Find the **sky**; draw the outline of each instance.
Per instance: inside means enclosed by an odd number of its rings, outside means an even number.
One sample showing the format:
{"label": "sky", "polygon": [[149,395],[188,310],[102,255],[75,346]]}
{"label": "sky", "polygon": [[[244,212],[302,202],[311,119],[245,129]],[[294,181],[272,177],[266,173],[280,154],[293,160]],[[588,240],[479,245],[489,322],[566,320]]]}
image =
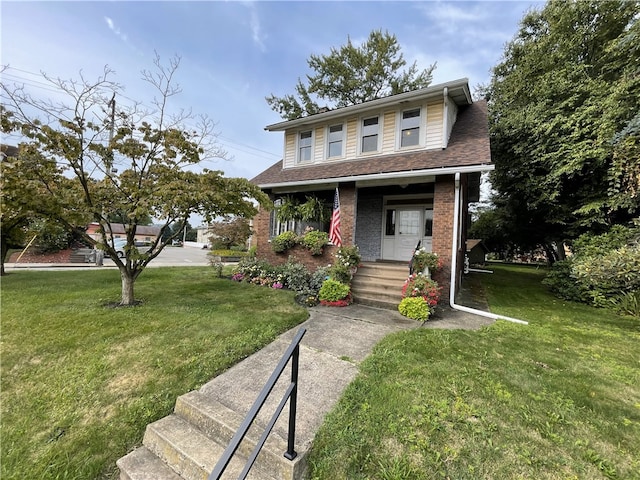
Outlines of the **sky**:
{"label": "sky", "polygon": [[85,78],[93,80],[108,66],[115,71],[114,79],[125,87],[123,101],[134,99],[150,106],[152,99],[148,86],[141,80],[141,70],[152,70],[155,53],[165,64],[174,56],[181,57],[176,79],[183,92],[172,100],[174,108],[190,109],[215,121],[220,146],[228,152],[228,159],[215,161],[205,167],[224,171],[226,176],[252,178],[282,158],[283,133],[264,131],[265,126],[281,121],[280,115],[272,110],[264,99],[270,95],[282,96],[292,93],[299,77],[312,73],[307,64],[310,55],[324,55],[350,41],[360,45],[372,30],[383,30],[395,35],[408,64],[415,62],[420,70],[436,62],[433,85],[466,77],[471,87],[490,82],[492,68],[500,61],[506,43],[513,38],[525,13],[533,8],[541,8],[543,3],[535,1],[351,1],[107,1],[42,2],[1,0],[0,5],[0,65],[7,67],[0,75],[4,84],[22,84],[39,98],[51,98],[56,94],[43,82],[41,71],[54,78],[78,79],[81,71]]}

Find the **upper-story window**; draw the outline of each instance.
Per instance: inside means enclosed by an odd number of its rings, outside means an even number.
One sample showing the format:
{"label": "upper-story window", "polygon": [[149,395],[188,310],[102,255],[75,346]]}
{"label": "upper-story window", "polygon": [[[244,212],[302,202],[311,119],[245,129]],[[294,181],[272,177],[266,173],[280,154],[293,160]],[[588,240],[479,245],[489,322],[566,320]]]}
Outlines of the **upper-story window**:
{"label": "upper-story window", "polygon": [[400,122],[400,132],[401,136],[400,143],[400,148],[420,145],[420,121],[421,115],[420,108],[416,108],[409,110],[403,111]]}
{"label": "upper-story window", "polygon": [[343,154],[343,145],[344,141],[343,128],[343,124],[333,125],[329,127],[328,136],[328,142],[327,155],[329,158],[334,157],[341,157]]}
{"label": "upper-story window", "polygon": [[298,142],[298,162],[307,162],[311,161],[312,157],[312,153],[313,135],[311,130],[307,131],[303,131],[299,133]]}
{"label": "upper-story window", "polygon": [[370,152],[378,150],[379,126],[379,119],[376,115],[375,117],[366,118],[362,120],[361,143],[361,152]]}

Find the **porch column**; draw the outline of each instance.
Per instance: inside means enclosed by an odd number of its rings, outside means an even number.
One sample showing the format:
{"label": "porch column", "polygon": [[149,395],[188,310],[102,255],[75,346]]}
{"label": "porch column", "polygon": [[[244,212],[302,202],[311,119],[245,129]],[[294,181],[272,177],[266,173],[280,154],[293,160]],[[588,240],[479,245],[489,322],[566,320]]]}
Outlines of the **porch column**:
{"label": "porch column", "polygon": [[444,266],[440,271],[433,275],[433,279],[437,281],[442,290],[440,304],[448,304],[450,288],[451,265],[452,261],[451,254],[451,247],[453,239],[454,205],[455,189],[454,176],[450,175],[436,177],[434,192],[434,209],[432,251],[438,255],[442,259]]}
{"label": "porch column", "polygon": [[357,191],[355,183],[351,182],[352,183],[340,184],[339,187],[341,218],[341,233],[343,245],[347,246],[354,245],[355,241],[355,223],[356,215]]}

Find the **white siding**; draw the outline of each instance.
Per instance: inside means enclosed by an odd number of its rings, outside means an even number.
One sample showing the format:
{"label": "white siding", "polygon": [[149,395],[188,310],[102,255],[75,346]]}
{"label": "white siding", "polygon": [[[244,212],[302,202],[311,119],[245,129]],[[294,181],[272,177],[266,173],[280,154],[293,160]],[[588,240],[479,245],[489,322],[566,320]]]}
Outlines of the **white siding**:
{"label": "white siding", "polygon": [[283,163],[283,167],[287,168],[295,166],[296,152],[296,142],[297,132],[288,131],[285,136],[286,144],[285,151],[285,155]]}
{"label": "white siding", "polygon": [[457,118],[458,107],[453,101],[449,101],[447,109],[448,110],[447,114],[447,127],[445,147],[448,143],[452,130]]}
{"label": "white siding", "polygon": [[311,160],[312,163],[321,161],[325,158],[324,154],[325,142],[325,126],[315,128],[315,145],[313,149],[313,156]]}
{"label": "white siding", "polygon": [[393,153],[395,149],[396,141],[396,110],[392,111],[386,111],[382,117],[383,119],[383,124],[381,132],[382,136],[381,140],[382,142],[381,153],[384,154]]}
{"label": "white siding", "polygon": [[346,135],[346,144],[345,159],[351,159],[355,158],[357,154],[358,136],[358,118],[352,118],[347,120]]}
{"label": "white siding", "polygon": [[425,148],[428,149],[442,148],[443,123],[444,109],[443,101],[436,103],[431,103],[427,105],[427,119],[426,142]]}

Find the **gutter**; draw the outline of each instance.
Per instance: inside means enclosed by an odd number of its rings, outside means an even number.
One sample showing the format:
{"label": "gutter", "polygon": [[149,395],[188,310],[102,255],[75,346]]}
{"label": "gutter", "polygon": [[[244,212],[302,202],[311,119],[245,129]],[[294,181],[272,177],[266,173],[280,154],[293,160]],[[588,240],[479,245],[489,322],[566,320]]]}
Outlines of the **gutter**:
{"label": "gutter", "polygon": [[455,292],[457,276],[457,246],[459,231],[460,197],[460,172],[456,172],[455,177],[454,219],[453,226],[452,255],[449,303],[452,309],[494,319],[492,320],[502,319],[519,324],[528,325],[528,322],[522,320],[501,315],[497,315],[492,313],[456,304],[455,301]]}
{"label": "gutter", "polygon": [[495,165],[491,164],[476,165],[461,167],[444,167],[427,169],[371,174],[355,175],[344,177],[332,177],[326,178],[275,183],[259,184],[257,186],[264,189],[269,188],[290,187],[302,185],[313,185],[377,180],[400,179],[427,176],[448,175],[455,174],[459,177],[459,173],[470,173],[490,171],[495,170]]}

